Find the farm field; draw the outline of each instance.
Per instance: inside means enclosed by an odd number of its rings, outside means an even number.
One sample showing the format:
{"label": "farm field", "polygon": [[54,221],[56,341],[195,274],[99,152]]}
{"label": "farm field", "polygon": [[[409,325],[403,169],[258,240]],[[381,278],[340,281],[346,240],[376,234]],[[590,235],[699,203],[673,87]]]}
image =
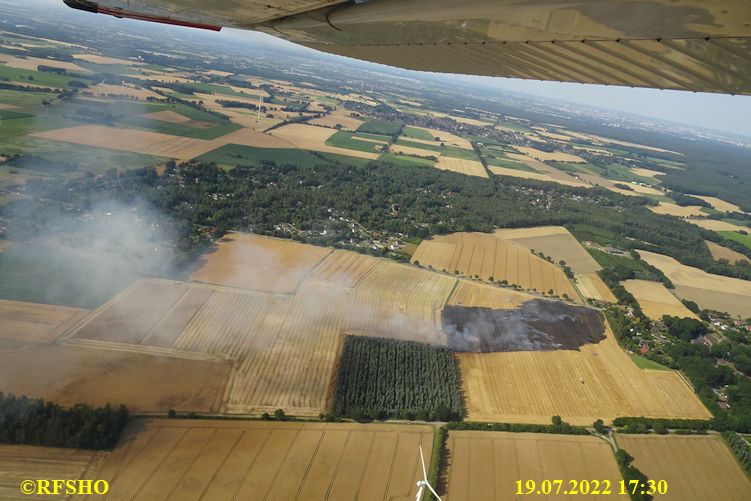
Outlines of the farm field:
{"label": "farm field", "polygon": [[330,253],[331,249],[306,245],[287,240],[274,239],[239,233],[230,233],[219,241],[214,251],[204,256],[202,267],[191,275],[192,280],[234,287],[273,292],[291,293],[295,290],[304,276]]}
{"label": "farm field", "polygon": [[749,235],[749,231],[743,230],[747,232],[744,234],[732,231],[719,231],[720,235],[721,235],[727,239],[735,241],[742,244],[751,250],[751,235]]}
{"label": "farm field", "polygon": [[425,158],[419,158],[391,153],[388,152],[381,155],[380,160],[382,161],[410,167],[412,166],[433,167],[435,163],[435,161]]}
{"label": "farm field", "polygon": [[320,118],[314,119],[308,122],[313,125],[317,125],[335,128],[337,125],[341,125],[343,130],[356,131],[364,122],[349,115],[349,112],[342,110],[336,110]]}
{"label": "farm field", "polygon": [[[0,500],[19,500],[21,482],[27,479],[75,479],[88,477],[96,466],[97,460],[107,454],[83,450],[54,448],[35,446],[0,445]],[[41,500],[44,496],[33,496]],[[32,496],[22,496],[28,498]]]}
{"label": "farm field", "polygon": [[[447,444],[449,460],[446,501],[484,501],[516,499],[516,480],[535,480],[539,487],[543,480],[563,480],[563,487],[567,489],[569,480],[609,480],[612,486],[617,486],[621,476],[610,445],[604,441],[592,436],[547,435],[543,434],[451,430],[449,434]],[[596,496],[588,495],[588,499],[609,499],[613,496]],[[554,496],[534,496],[543,499],[559,499]]]}
{"label": "farm field", "polygon": [[447,305],[481,308],[502,309],[515,309],[521,306],[526,302],[537,298],[537,296],[516,291],[510,288],[500,287],[484,284],[475,283],[466,281],[461,281],[447,303]]}
{"label": "farm field", "polygon": [[0,300],[0,350],[6,350],[37,343],[53,341],[69,327],[86,315],[88,311],[83,309],[24,302]]}
{"label": "farm field", "polygon": [[602,268],[567,229],[561,226],[544,226],[540,227],[513,229],[498,229],[493,233],[499,238],[512,241],[530,250],[541,251],[556,262],[563,260],[577,274],[583,274],[594,273],[602,269]]}
{"label": "farm field", "polygon": [[[472,143],[466,139],[444,131],[416,126],[414,127],[410,127],[411,132],[410,137],[427,141],[431,144],[442,143],[447,146],[451,146],[472,151]],[[425,131],[425,135],[415,131],[420,130]],[[438,141],[434,140],[438,137]]]}
{"label": "farm field", "polygon": [[657,214],[668,215],[684,218],[689,218],[699,216],[705,216],[706,214],[701,211],[701,207],[697,206],[689,206],[683,207],[673,203],[663,202],[659,202],[658,206],[649,206],[648,209]]}
{"label": "farm field", "polygon": [[[206,163],[214,162],[220,165],[231,167],[239,165],[256,165],[263,161],[274,161],[277,165],[290,164],[301,166],[314,166],[328,163],[328,160],[344,162],[351,165],[363,165],[369,161],[366,159],[344,156],[331,153],[323,153],[315,154],[309,151],[292,148],[267,148],[234,144],[228,144],[195,158]],[[257,132],[246,130],[241,131],[245,134]]]}
{"label": "farm field", "polygon": [[658,499],[671,500],[704,499],[720,499],[730,501],[741,501],[751,498],[751,481],[719,435],[697,436],[661,435],[634,435],[618,434],[616,438],[619,445],[635,458],[634,465],[638,468],[650,479],[667,481],[669,489],[666,495],[660,495]]}
{"label": "farm field", "polygon": [[750,228],[731,223],[725,221],[710,219],[689,219],[688,222],[706,229],[718,232],[725,231],[731,232],[744,231],[750,232]]}
{"label": "farm field", "polygon": [[416,156],[425,158],[430,157],[438,158],[440,155],[439,153],[429,149],[425,148],[420,148],[396,143],[389,146],[389,151],[395,154],[399,154]]}
{"label": "farm field", "polygon": [[446,170],[463,174],[486,178],[490,177],[482,163],[476,160],[470,160],[440,155],[434,167],[442,170]]}
{"label": "farm field", "polygon": [[193,420],[138,420],[127,430],[119,446],[102,461],[98,469],[88,476],[110,482],[109,500],[155,500],[217,500],[244,499],[265,500],[328,499],[333,501],[399,499],[414,499],[417,491],[416,481],[422,476],[419,455],[420,444],[428,459],[432,450],[433,428],[427,425],[343,424]]}
{"label": "farm field", "polygon": [[687,308],[674,296],[670,292],[662,283],[645,280],[630,279],[621,283],[637,300],[641,308],[648,317],[653,320],[659,320],[665,315],[699,319],[696,315]]}
{"label": "farm field", "polygon": [[714,209],[723,212],[743,212],[739,206],[725,201],[721,199],[716,197],[706,196],[697,195],[696,198],[699,198],[710,204]]}
{"label": "farm field", "polygon": [[586,163],[585,160],[578,156],[562,152],[546,152],[534,148],[521,146],[515,146],[515,149],[532,158],[539,161],[557,161],[575,163]]}
{"label": "farm field", "polygon": [[372,159],[378,158],[378,153],[354,150],[331,146],[326,144],[330,137],[334,135],[336,131],[332,129],[304,124],[288,124],[273,130],[270,134],[291,144],[298,148],[324,152],[334,153],[356,157]]}
{"label": "farm field", "polygon": [[[67,337],[67,343],[201,360],[231,360],[232,368],[228,383],[217,399],[222,412],[246,414],[272,412],[279,407],[294,415],[317,415],[329,406],[331,385],[344,334],[363,335],[429,343],[446,346],[447,340],[442,330],[440,311],[455,285],[455,278],[346,251],[336,251],[263,237],[233,234],[233,242],[220,242],[220,250],[207,258],[225,267],[204,268],[194,275],[215,283],[225,280],[224,270],[235,270],[230,279],[232,287],[156,280],[142,280],[93,313]],[[266,274],[247,274],[260,262],[267,263],[259,268],[271,270]],[[251,251],[237,250],[236,241],[246,247],[248,241],[255,241]],[[226,259],[236,260],[231,267]]]}
{"label": "farm field", "polygon": [[751,259],[743,254],[723,246],[710,241],[704,241],[715,260],[725,259],[732,264],[741,261],[751,261]]}
{"label": "farm field", "polygon": [[733,278],[710,274],[702,270],[684,265],[671,257],[655,253],[639,250],[642,259],[661,270],[675,284],[675,292],[679,297],[694,301],[703,309],[712,309],[720,311],[725,311],[734,316],[751,317],[751,282]]}
{"label": "farm field", "polygon": [[572,424],[589,425],[600,417],[607,422],[619,416],[634,416],[708,419],[712,416],[702,404],[689,385],[674,371],[647,371],[639,369],[618,345],[608,327],[606,339],[596,344],[585,344],[578,350],[494,353],[458,353],[458,357],[469,421],[481,421],[529,423],[549,423],[551,415],[559,415]]}
{"label": "farm field", "polygon": [[576,285],[579,291],[585,298],[612,303],[617,303],[617,299],[612,292],[597,273],[587,273],[583,274],[575,274]]}
{"label": "farm field", "polygon": [[474,233],[456,233],[449,235],[436,236],[422,241],[412,258],[412,262],[418,262],[425,267],[429,265],[437,270],[456,271],[469,276],[478,276],[484,280],[491,278],[496,282],[505,280],[510,284],[516,284],[525,289],[546,292],[552,290],[555,295],[561,296],[566,295],[571,298],[579,298],[578,294],[561,269],[545,260],[531,254],[529,250],[513,242],[501,239],[492,234]]}

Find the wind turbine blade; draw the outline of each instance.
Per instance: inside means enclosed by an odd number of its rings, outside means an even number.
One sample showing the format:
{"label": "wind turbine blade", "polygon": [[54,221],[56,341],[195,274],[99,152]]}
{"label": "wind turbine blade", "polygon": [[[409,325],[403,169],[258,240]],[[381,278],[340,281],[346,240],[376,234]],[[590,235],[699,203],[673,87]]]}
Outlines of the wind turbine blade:
{"label": "wind turbine blade", "polygon": [[424,491],[424,486],[427,484],[420,484],[417,495],[416,496],[416,501],[422,501],[422,495]]}
{"label": "wind turbine blade", "polygon": [[437,501],[441,501],[441,499],[439,496],[429,483],[425,482],[427,483],[425,484],[431,492],[435,497]]}
{"label": "wind turbine blade", "polygon": [[422,468],[423,474],[423,481],[424,479],[426,483],[427,481],[427,475],[425,466],[423,452],[421,444],[420,446],[420,455]]}

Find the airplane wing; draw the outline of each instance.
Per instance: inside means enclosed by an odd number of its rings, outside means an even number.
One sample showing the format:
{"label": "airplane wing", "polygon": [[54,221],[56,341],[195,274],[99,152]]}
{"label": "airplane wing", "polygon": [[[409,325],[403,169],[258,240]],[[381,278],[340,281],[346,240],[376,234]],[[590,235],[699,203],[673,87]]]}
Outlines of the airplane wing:
{"label": "airplane wing", "polygon": [[217,30],[226,27],[256,30],[326,52],[414,70],[560,81],[751,95],[751,3],[747,0],[315,0],[73,0],[63,0],[70,6],[99,13]]}

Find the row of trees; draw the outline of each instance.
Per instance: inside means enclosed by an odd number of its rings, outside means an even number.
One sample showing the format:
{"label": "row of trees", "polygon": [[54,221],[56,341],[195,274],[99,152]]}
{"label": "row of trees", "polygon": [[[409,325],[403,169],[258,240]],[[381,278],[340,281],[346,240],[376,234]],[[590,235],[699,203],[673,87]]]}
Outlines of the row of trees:
{"label": "row of trees", "polygon": [[109,405],[94,408],[83,404],[78,404],[69,409],[64,408],[56,404],[39,399],[0,394],[0,443],[88,449],[105,449],[114,447],[128,421],[129,411],[124,405],[114,408]]}
{"label": "row of trees", "polygon": [[724,432],[723,435],[733,453],[735,454],[741,464],[747,472],[751,473],[751,447],[745,439],[736,433],[732,432]]}
{"label": "row of trees", "polygon": [[460,378],[457,365],[452,352],[447,348],[406,341],[354,336],[347,336],[345,340],[334,395],[334,414],[361,419],[377,419],[392,418],[448,421],[463,418],[464,407],[460,389]]}

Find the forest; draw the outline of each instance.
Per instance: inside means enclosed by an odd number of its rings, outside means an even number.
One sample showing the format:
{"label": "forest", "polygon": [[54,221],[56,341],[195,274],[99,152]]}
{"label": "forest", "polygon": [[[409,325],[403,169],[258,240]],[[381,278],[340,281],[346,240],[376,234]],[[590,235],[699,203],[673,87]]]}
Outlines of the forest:
{"label": "forest", "polygon": [[334,414],[359,419],[382,419],[391,418],[448,421],[461,419],[465,413],[461,395],[459,371],[452,352],[448,348],[398,340],[351,336],[346,336],[334,393]]}
{"label": "forest", "polygon": [[94,408],[83,404],[78,404],[69,409],[64,408],[56,404],[42,400],[0,393],[0,443],[101,450],[114,447],[128,422],[129,412],[125,406],[113,407],[109,405]]}

